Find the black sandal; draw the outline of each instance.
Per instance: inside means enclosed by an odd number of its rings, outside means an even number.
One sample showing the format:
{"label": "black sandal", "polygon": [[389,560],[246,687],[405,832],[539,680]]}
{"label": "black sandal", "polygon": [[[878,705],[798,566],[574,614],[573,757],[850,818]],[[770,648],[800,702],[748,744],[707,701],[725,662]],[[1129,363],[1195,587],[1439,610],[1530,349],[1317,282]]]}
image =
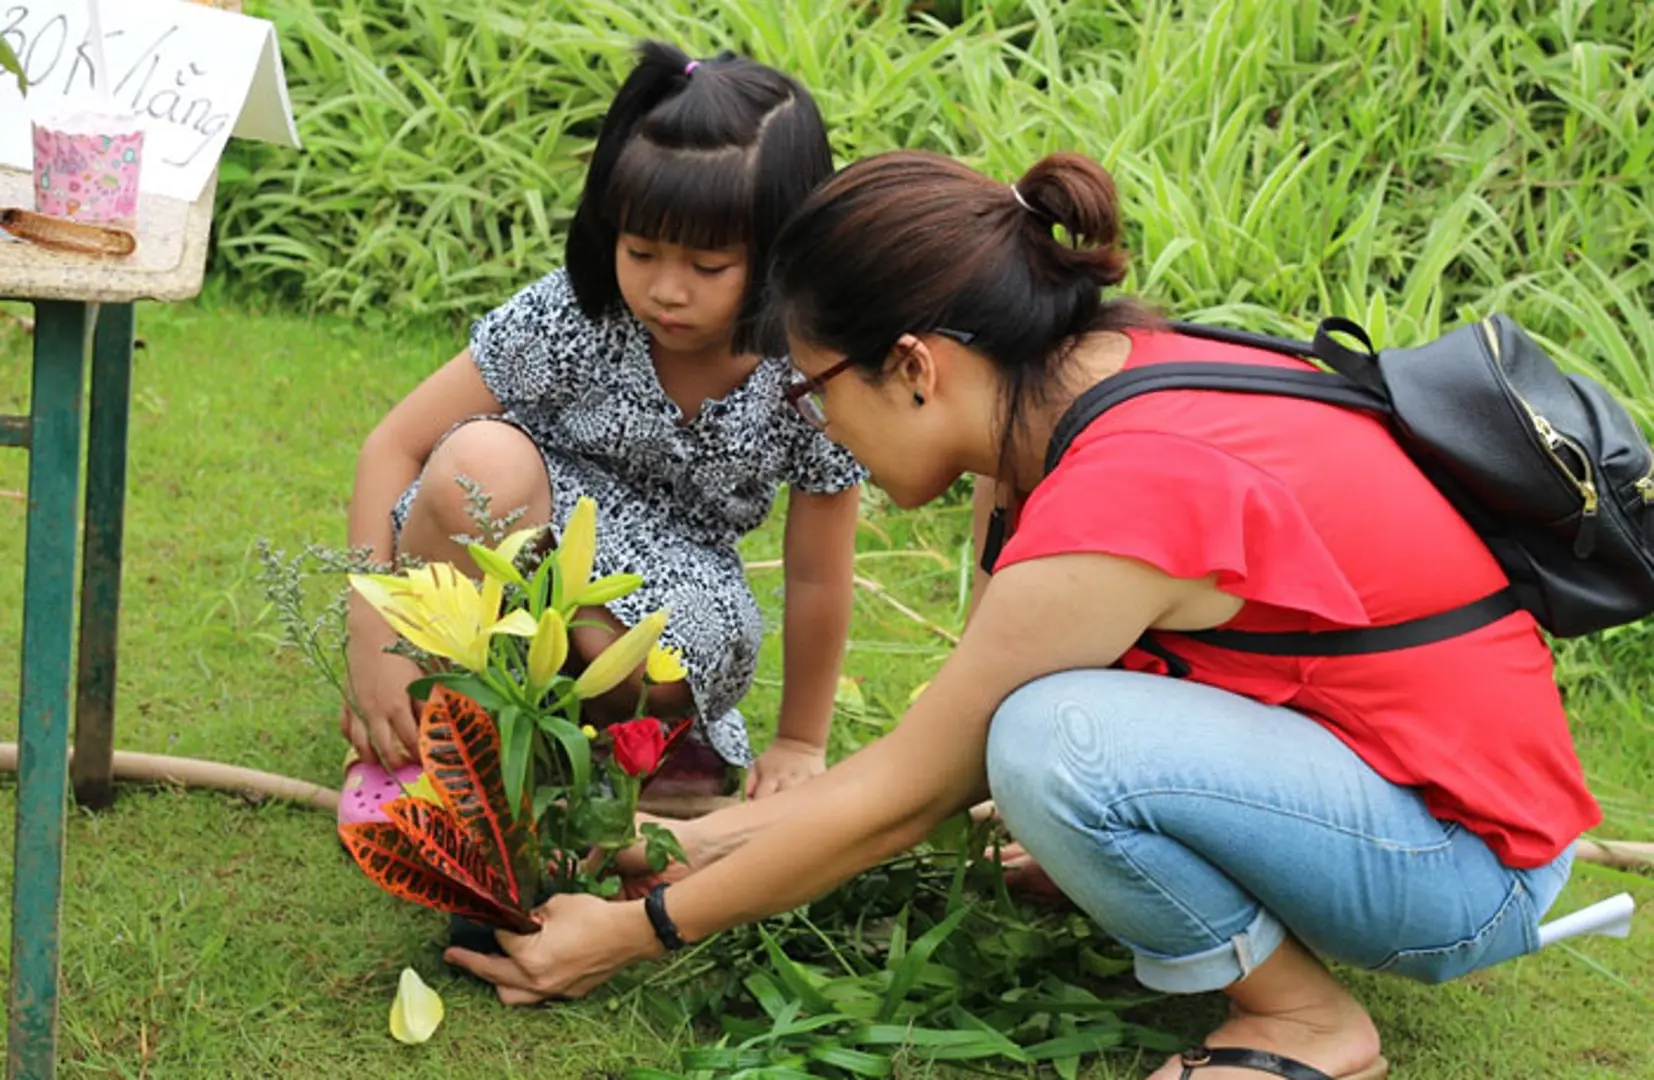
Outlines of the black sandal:
{"label": "black sandal", "polygon": [[1183,1069],[1179,1080],[1195,1080],[1194,1071],[1209,1067],[1245,1068],[1290,1080],[1383,1080],[1388,1074],[1388,1064],[1382,1056],[1366,1067],[1341,1077],[1334,1077],[1301,1062],[1273,1053],[1243,1048],[1197,1046],[1181,1053],[1179,1059]]}

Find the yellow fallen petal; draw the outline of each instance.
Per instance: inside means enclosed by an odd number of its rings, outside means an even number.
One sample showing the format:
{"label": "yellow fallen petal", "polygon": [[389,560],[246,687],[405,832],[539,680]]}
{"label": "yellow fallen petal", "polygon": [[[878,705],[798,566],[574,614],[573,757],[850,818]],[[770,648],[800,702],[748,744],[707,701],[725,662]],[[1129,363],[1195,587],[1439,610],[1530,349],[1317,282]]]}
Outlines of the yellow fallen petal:
{"label": "yellow fallen petal", "polygon": [[405,968],[401,973],[398,990],[390,1011],[389,1027],[392,1037],[405,1044],[414,1045],[423,1043],[431,1037],[444,1018],[444,1004],[439,995],[425,984],[413,968]]}

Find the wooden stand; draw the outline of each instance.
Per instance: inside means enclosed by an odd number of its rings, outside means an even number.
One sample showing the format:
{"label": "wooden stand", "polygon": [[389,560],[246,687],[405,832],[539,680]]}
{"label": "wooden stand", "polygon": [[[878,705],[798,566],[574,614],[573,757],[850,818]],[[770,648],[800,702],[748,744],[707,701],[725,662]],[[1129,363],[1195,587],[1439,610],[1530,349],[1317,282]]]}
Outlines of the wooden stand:
{"label": "wooden stand", "polygon": [[[28,300],[36,308],[29,416],[0,417],[0,446],[24,447],[30,455],[23,619],[7,1076],[11,1080],[49,1080],[55,1074],[62,883],[69,760],[69,709],[75,703],[73,781],[77,802],[93,809],[113,802],[113,724],[135,301],[193,298],[202,286],[217,176],[195,203],[142,196],[137,251],[123,260],[68,254],[0,240],[0,299]],[[33,207],[30,175],[0,168],[0,206]],[[78,670],[71,660],[77,607],[80,617]],[[86,476],[80,472],[82,424],[87,430]],[[77,541],[81,500],[86,505],[84,547]],[[85,392],[88,355],[91,362],[89,409]],[[81,559],[78,598],[75,569]]]}

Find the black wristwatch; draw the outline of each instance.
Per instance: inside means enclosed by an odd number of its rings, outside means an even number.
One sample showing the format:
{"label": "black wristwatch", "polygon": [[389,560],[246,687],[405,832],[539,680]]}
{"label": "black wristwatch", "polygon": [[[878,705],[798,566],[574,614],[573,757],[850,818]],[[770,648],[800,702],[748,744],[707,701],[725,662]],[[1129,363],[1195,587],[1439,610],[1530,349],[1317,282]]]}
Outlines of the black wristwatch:
{"label": "black wristwatch", "polygon": [[645,911],[657,938],[668,952],[682,949],[686,945],[675,924],[667,913],[664,904],[664,894],[667,884],[658,884],[649,891],[644,900]]}

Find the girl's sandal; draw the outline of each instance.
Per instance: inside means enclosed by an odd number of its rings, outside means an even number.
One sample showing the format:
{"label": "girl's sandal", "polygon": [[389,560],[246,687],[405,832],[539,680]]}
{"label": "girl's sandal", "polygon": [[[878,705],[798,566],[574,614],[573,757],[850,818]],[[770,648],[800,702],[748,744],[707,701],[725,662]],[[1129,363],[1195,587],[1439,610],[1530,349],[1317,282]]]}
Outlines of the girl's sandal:
{"label": "girl's sandal", "polygon": [[1179,1059],[1182,1066],[1181,1080],[1197,1080],[1196,1071],[1208,1068],[1234,1068],[1247,1069],[1291,1080],[1385,1080],[1389,1073],[1388,1061],[1381,1056],[1361,1069],[1335,1077],[1293,1059],[1269,1052],[1233,1047],[1211,1048],[1200,1046],[1182,1052]]}
{"label": "girl's sandal", "polygon": [[403,788],[418,782],[422,769],[419,762],[404,765],[393,773],[382,766],[357,759],[347,765],[336,818],[340,826],[389,820],[381,809],[382,804],[400,797],[405,793]]}

